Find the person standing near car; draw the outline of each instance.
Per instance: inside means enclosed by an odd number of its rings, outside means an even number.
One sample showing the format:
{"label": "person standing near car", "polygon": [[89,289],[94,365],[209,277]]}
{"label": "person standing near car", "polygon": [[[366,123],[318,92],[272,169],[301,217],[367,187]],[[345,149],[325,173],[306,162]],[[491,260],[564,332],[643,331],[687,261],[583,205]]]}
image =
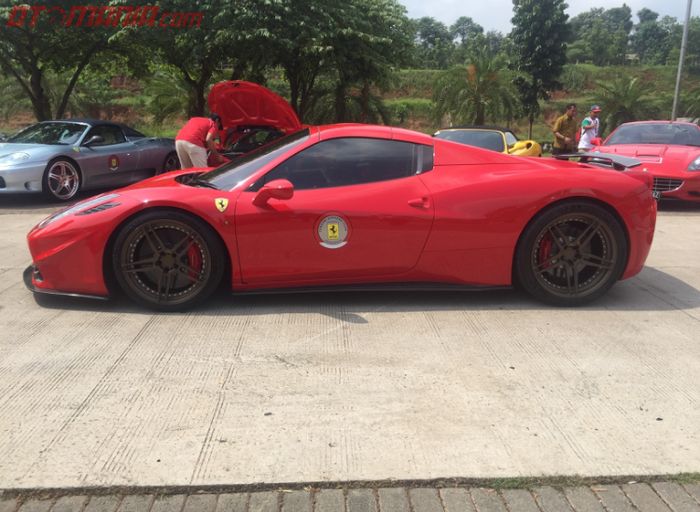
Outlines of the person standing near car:
{"label": "person standing near car", "polygon": [[554,136],[554,140],[552,154],[555,155],[576,152],[576,143],[575,138],[578,125],[576,118],[577,108],[574,103],[569,103],[566,107],[565,113],[557,118],[552,129]]}
{"label": "person standing near car", "polygon": [[218,155],[215,141],[222,126],[220,117],[214,113],[209,117],[193,117],[182,127],[176,136],[176,151],[181,164],[181,169],[207,167],[207,150],[212,151],[213,155]]}
{"label": "person standing near car", "polygon": [[588,151],[594,148],[599,141],[593,139],[599,139],[600,135],[600,124],[599,115],[602,109],[597,105],[593,105],[590,110],[589,116],[582,121],[581,128],[581,135],[578,146],[578,151]]}

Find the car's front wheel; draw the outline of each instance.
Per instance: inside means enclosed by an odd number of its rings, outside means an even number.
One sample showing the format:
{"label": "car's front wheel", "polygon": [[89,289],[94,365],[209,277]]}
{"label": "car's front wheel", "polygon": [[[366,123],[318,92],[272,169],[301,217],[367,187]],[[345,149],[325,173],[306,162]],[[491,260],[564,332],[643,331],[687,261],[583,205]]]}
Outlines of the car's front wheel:
{"label": "car's front wheel", "polygon": [[68,201],[74,198],[80,189],[82,181],[80,172],[77,165],[71,160],[64,158],[59,158],[50,162],[47,166],[43,176],[42,190],[50,199],[62,201]]}
{"label": "car's front wheel", "polygon": [[516,277],[523,288],[536,298],[547,303],[562,306],[576,306],[595,300],[607,292],[621,276],[626,265],[628,253],[627,240],[621,223],[611,212],[599,205],[583,201],[572,201],[557,205],[543,212],[532,221],[524,231],[517,248],[515,265]]}
{"label": "car's front wheel", "polygon": [[224,273],[225,261],[222,243],[212,228],[200,220],[181,212],[168,210],[148,212],[135,217],[121,228],[115,240],[112,253],[113,272],[117,282],[129,298],[146,307],[162,311],[178,311],[188,309],[200,303],[210,296],[218,286]]}

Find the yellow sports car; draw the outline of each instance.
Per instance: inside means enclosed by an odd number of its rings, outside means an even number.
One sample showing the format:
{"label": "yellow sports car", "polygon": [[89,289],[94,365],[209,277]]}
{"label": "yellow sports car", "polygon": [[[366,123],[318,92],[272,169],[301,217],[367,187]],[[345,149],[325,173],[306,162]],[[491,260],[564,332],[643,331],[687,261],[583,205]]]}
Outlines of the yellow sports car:
{"label": "yellow sports car", "polygon": [[519,141],[512,131],[502,128],[486,126],[468,126],[443,129],[436,132],[433,137],[440,138],[464,144],[483,148],[512,155],[523,156],[533,156],[538,157],[542,155],[542,149],[540,143],[530,140]]}

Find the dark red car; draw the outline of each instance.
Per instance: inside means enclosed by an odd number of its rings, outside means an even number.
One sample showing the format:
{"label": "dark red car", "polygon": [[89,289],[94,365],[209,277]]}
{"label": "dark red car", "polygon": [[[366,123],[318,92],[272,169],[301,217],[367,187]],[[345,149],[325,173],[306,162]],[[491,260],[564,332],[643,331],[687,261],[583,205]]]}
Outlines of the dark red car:
{"label": "dark red car", "polygon": [[25,272],[25,283],[36,293],[69,294],[105,298],[120,290],[139,304],[161,310],[176,310],[195,306],[222,284],[236,293],[353,289],[451,289],[506,287],[517,283],[539,300],[560,305],[578,305],[602,296],[617,280],[631,277],[640,272],[652,244],[656,215],[648,174],[632,170],[613,170],[575,162],[515,157],[385,126],[338,125],[301,129],[209,172],[178,170],[77,204],[42,221],[27,236],[33,263]]}
{"label": "dark red car", "polygon": [[634,157],[642,162],[642,167],[654,177],[654,190],[664,198],[672,198],[693,201],[700,201],[700,127],[694,123],[663,121],[646,121],[621,124],[597,149],[602,152]]}

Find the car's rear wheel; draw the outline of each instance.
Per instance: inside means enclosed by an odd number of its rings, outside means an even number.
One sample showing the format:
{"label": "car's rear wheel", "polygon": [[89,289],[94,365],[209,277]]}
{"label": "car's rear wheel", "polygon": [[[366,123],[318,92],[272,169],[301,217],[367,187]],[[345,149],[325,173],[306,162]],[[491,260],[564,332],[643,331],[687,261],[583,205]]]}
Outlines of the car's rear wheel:
{"label": "car's rear wheel", "polygon": [[43,177],[42,189],[45,195],[54,200],[64,201],[68,201],[74,198],[79,191],[82,183],[80,172],[77,165],[72,161],[65,158],[59,158],[52,161],[48,164]]}
{"label": "car's rear wheel", "polygon": [[129,298],[146,307],[162,311],[178,311],[190,308],[200,303],[210,296],[219,285],[225,268],[224,249],[216,233],[205,223],[187,214],[174,211],[154,211],[139,215],[121,228],[115,240],[112,255],[113,271],[117,282]]}
{"label": "car's rear wheel", "polygon": [[166,157],[163,164],[161,173],[165,173],[174,170],[180,169],[181,165],[176,152],[170,152]]}
{"label": "car's rear wheel", "polygon": [[534,297],[547,303],[562,306],[573,306],[586,303],[601,297],[622,276],[627,260],[628,250],[626,237],[620,221],[610,212],[597,204],[581,201],[573,201],[557,205],[545,211],[533,220],[524,231],[517,248],[515,265],[516,275],[520,285]]}

